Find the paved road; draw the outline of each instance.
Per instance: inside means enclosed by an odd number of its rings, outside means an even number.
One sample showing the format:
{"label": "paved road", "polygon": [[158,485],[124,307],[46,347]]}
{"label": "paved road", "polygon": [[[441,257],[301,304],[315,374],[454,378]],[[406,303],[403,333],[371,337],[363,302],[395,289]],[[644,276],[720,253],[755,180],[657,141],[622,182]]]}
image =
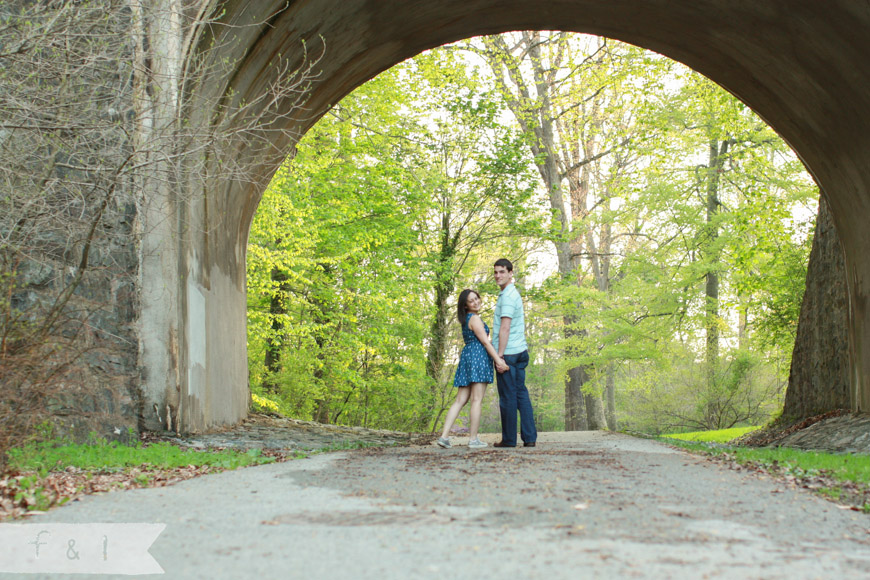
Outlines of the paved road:
{"label": "paved road", "polygon": [[457,446],[447,451],[434,447],[374,449],[318,455],[311,458],[202,477],[167,488],[136,490],[91,497],[32,520],[44,523],[150,522],[167,524],[150,551],[167,573],[150,578],[345,578],[349,579],[464,578],[730,578],[741,579],[870,578],[870,516],[848,511],[805,492],[788,489],[772,481],[729,470],[658,443],[617,434],[584,432],[567,434],[542,434],[538,448],[472,450]]}

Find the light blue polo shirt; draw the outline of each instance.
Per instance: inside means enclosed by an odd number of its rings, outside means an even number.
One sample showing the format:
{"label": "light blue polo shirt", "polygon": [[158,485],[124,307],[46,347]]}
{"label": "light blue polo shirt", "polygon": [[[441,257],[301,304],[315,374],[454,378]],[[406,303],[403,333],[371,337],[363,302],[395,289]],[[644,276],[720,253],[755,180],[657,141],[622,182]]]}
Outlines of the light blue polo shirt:
{"label": "light blue polo shirt", "polygon": [[499,333],[502,316],[511,318],[511,324],[506,348],[503,354],[519,354],[528,349],[525,338],[524,327],[524,311],[521,297],[513,282],[501,290],[495,307],[492,342],[497,352],[499,343]]}

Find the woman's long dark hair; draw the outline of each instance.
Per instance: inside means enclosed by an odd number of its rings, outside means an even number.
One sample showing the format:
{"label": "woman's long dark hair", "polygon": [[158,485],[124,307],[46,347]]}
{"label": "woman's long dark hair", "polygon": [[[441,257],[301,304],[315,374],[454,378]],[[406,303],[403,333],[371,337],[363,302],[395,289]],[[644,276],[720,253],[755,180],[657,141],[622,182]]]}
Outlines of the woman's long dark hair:
{"label": "woman's long dark hair", "polygon": [[468,312],[467,307],[467,303],[469,295],[474,294],[480,298],[479,293],[472,289],[464,289],[460,294],[457,303],[457,316],[460,324],[464,324]]}

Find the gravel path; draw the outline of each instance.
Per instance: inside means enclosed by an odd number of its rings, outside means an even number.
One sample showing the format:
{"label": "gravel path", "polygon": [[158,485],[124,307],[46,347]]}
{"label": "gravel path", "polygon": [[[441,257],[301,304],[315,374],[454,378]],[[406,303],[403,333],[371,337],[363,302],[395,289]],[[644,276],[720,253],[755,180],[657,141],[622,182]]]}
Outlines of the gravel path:
{"label": "gravel path", "polygon": [[491,578],[509,575],[524,578],[686,578],[785,579],[870,577],[870,516],[848,511],[814,496],[774,482],[724,468],[658,443],[609,432],[542,434],[537,448],[470,450],[458,444],[448,451],[432,446],[379,448],[317,455],[310,458],[201,477],[167,488],[135,490],[89,498],[28,521],[78,523],[109,522],[150,522],[167,524],[150,551],[167,573],[153,578],[277,578],[322,579]]}

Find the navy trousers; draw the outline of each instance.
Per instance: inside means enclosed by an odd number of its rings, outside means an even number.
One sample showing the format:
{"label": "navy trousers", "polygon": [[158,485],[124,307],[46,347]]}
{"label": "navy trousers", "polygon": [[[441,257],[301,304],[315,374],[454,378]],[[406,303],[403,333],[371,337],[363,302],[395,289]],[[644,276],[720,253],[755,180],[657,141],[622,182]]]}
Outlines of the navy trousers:
{"label": "navy trousers", "polygon": [[517,442],[517,410],[520,415],[520,433],[524,443],[531,443],[536,442],[537,434],[529,393],[525,384],[525,370],[529,363],[529,355],[527,350],[521,353],[503,356],[510,370],[504,373],[497,373],[497,385],[499,396],[499,405],[502,429],[502,442],[507,446],[515,446]]}

